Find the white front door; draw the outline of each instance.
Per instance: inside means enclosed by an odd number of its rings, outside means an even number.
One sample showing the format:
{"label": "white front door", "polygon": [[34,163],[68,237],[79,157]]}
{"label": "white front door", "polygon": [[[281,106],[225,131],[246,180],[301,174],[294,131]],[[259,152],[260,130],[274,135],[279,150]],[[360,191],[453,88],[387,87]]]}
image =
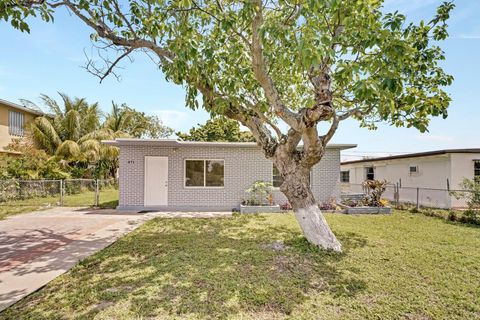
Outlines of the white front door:
{"label": "white front door", "polygon": [[164,206],[168,205],[168,157],[147,156],[145,157],[144,198],[144,206]]}

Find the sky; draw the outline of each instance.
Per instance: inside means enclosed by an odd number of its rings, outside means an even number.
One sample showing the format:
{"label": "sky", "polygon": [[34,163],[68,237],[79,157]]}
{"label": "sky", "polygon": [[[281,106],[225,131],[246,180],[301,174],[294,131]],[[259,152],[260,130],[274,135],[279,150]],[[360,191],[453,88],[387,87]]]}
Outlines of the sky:
{"label": "sky", "polygon": [[[185,107],[184,91],[182,87],[166,82],[162,73],[150,59],[142,54],[135,55],[133,63],[127,62],[122,64],[123,69],[119,71],[121,78],[109,77],[102,82],[82,68],[85,64],[87,55],[93,54],[89,36],[92,31],[76,18],[63,10],[55,13],[55,23],[46,23],[32,19],[30,35],[16,30],[4,21],[0,21],[0,38],[3,44],[0,50],[0,98],[18,103],[20,98],[39,103],[40,93],[59,98],[56,92],[63,92],[73,97],[85,97],[91,102],[98,101],[105,112],[110,110],[112,101],[125,103],[149,114],[156,114],[169,126],[178,131],[186,131],[193,126],[206,121],[210,116],[202,110],[190,110]],[[431,122],[428,133],[422,134],[415,129],[397,128],[382,123],[376,131],[360,128],[355,120],[343,121],[331,143],[353,143],[358,145],[356,149],[344,150],[342,159],[358,159],[364,156],[377,156],[453,148],[480,148],[480,105],[478,96],[480,91],[480,6],[480,0],[457,0],[449,24],[450,37],[440,44],[447,57],[441,64],[455,79],[453,85],[446,89],[452,99],[448,119],[434,118]],[[435,0],[386,0],[383,8],[388,13],[397,10],[405,14],[410,21],[428,20],[434,15],[436,7],[443,1]]]}

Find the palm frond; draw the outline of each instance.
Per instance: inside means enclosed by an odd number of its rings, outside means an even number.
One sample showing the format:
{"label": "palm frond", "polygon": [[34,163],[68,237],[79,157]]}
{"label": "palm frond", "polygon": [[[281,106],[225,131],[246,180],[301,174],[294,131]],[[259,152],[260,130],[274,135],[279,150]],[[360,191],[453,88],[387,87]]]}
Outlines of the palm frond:
{"label": "palm frond", "polygon": [[56,101],[47,95],[46,94],[42,94],[41,93],[40,98],[43,102],[48,108],[50,112],[54,114],[56,116],[64,114],[61,108]]}
{"label": "palm frond", "polygon": [[65,131],[66,135],[66,139],[76,141],[80,138],[81,126],[81,115],[78,110],[72,109],[71,109],[65,114],[65,118],[63,122],[63,127]]}
{"label": "palm frond", "polygon": [[66,140],[58,147],[55,154],[60,157],[67,159],[72,159],[72,160],[80,157],[81,155],[81,151],[79,145],[74,141],[70,140]]}

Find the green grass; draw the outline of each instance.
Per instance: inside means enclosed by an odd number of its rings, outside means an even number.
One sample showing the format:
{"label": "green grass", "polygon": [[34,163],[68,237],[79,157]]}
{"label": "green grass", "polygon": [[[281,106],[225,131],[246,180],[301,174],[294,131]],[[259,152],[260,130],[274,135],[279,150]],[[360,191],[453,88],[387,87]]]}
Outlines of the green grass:
{"label": "green grass", "polygon": [[[152,220],[106,249],[86,259],[66,274],[57,278],[41,290],[20,301],[0,315],[2,319],[168,319],[437,319],[480,319],[480,228],[451,223],[438,219],[397,211],[390,215],[327,215],[327,219],[343,244],[345,253],[337,254],[316,250],[304,241],[293,215],[236,216],[222,219],[158,219]],[[273,250],[271,243],[281,240],[287,247],[283,250]]]}
{"label": "green grass", "polygon": [[[0,220],[4,219],[9,216],[22,213],[29,212],[50,207],[53,206],[58,205],[60,200],[58,195],[54,196],[44,197],[39,197],[22,200],[11,201],[0,203]],[[63,206],[78,207],[89,206],[93,206],[95,201],[95,192],[91,191],[85,191],[81,193],[70,195],[65,195]],[[111,188],[105,188],[100,191],[99,202],[99,206],[102,208],[115,208],[118,203],[118,190]]]}

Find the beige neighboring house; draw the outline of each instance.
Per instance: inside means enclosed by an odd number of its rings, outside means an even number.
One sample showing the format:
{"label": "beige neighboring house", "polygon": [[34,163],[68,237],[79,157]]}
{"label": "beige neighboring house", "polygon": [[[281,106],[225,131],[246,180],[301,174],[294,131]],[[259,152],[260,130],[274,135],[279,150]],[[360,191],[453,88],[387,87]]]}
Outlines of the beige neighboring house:
{"label": "beige neighboring house", "polygon": [[[441,150],[384,157],[341,162],[341,173],[342,191],[347,192],[361,191],[360,184],[369,179],[386,179],[389,183],[399,186],[400,201],[415,203],[417,196],[417,188],[419,188],[419,201],[421,205],[444,208],[465,207],[464,200],[458,200],[450,194],[449,190],[456,190],[464,178],[472,179],[480,176],[480,148],[472,148],[470,149],[461,149]],[[393,198],[393,187],[388,187],[385,198]]]}
{"label": "beige neighboring house", "polygon": [[42,112],[28,108],[24,106],[1,99],[0,100],[0,154],[7,153],[15,154],[16,152],[5,150],[6,146],[11,143],[13,139],[25,137],[26,132],[26,125],[38,116],[43,116]]}

